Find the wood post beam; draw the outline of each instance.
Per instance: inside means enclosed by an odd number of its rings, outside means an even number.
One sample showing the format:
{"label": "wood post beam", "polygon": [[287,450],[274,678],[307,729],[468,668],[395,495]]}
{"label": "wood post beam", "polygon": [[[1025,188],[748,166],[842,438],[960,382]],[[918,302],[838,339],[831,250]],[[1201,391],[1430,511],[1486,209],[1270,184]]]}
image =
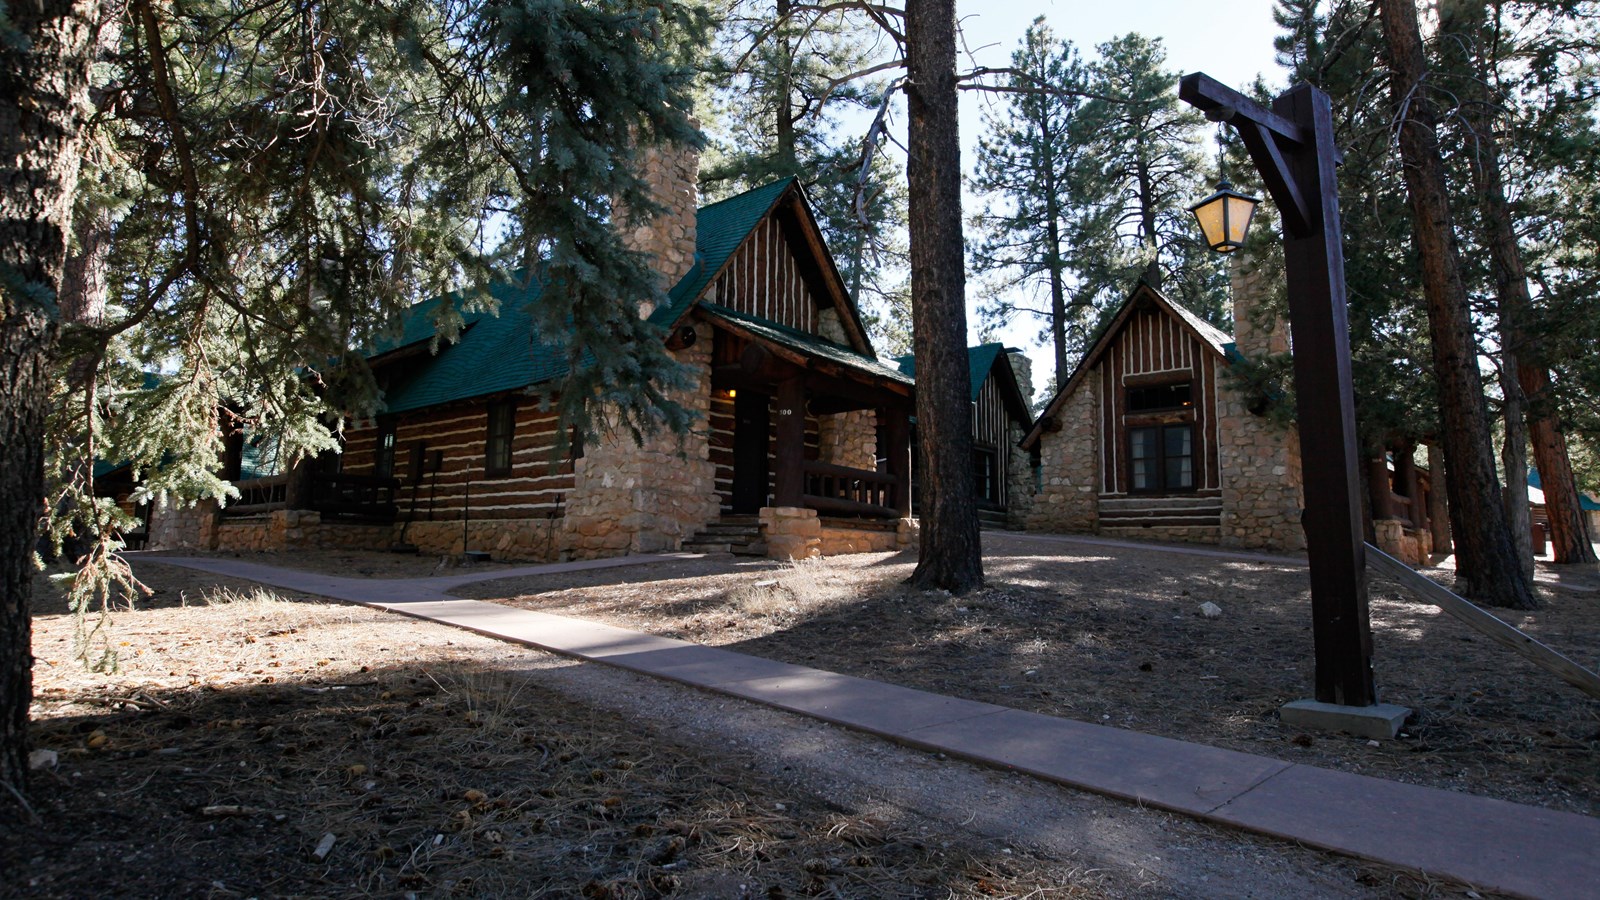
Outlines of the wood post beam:
{"label": "wood post beam", "polygon": [[1278,97],[1270,110],[1199,72],[1180,81],[1180,98],[1238,130],[1282,216],[1300,440],[1304,477],[1305,507],[1303,524],[1307,539],[1311,581],[1316,700],[1350,706],[1370,706],[1378,703],[1373,673],[1359,476],[1360,457],[1356,439],[1342,239],[1335,169],[1340,156],[1334,144],[1331,106],[1327,94],[1307,84],[1297,85]]}

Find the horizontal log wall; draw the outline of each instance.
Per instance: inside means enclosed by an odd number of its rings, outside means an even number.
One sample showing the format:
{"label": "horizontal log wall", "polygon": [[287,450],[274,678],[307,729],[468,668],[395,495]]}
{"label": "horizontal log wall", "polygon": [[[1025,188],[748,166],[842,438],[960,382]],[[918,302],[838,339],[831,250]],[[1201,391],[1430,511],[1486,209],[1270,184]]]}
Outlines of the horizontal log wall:
{"label": "horizontal log wall", "polygon": [[[734,467],[735,425],[734,398],[727,396],[727,390],[712,390],[709,418],[711,432],[710,455],[715,471],[715,487],[723,515],[732,515]],[[776,427],[776,415],[769,411],[768,446],[768,481],[767,494],[770,499],[774,491],[777,465]],[[804,459],[815,460],[819,455],[819,433],[817,417],[808,413],[806,417]]]}
{"label": "horizontal log wall", "polygon": [[[552,454],[557,441],[557,415],[552,411],[542,411],[529,399],[518,405],[513,433],[511,475],[487,478],[485,472],[488,419],[486,402],[462,403],[398,416],[393,472],[402,485],[395,495],[401,521],[414,515],[415,521],[462,519],[464,498],[470,499],[470,519],[501,519],[559,517],[573,484],[572,465],[564,460],[552,470]],[[378,428],[370,424],[347,431],[341,471],[351,474],[374,474]],[[419,440],[426,444],[425,454],[443,450],[443,466],[437,474],[425,473],[415,486],[409,479],[412,445]]]}

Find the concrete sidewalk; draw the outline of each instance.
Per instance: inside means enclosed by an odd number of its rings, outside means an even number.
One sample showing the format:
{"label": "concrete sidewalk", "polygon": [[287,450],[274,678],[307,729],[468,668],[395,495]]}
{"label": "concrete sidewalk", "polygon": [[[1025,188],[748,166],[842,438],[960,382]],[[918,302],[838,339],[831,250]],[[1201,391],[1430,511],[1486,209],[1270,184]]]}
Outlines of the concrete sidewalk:
{"label": "concrete sidewalk", "polygon": [[1319,768],[920,691],[585,621],[448,595],[443,591],[472,581],[630,566],[695,556],[674,554],[525,567],[426,579],[353,579],[289,570],[230,559],[151,557],[148,562],[188,567],[397,612],[771,706],[922,748],[1026,773],[1063,784],[1460,882],[1482,890],[1533,897],[1570,898],[1600,896],[1600,819]]}

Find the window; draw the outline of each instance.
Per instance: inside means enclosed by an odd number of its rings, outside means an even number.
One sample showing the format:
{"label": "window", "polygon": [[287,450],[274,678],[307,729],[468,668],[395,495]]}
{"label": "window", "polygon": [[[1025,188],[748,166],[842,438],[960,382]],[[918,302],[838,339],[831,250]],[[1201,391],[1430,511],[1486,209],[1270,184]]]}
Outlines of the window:
{"label": "window", "polygon": [[512,466],[512,443],[514,424],[515,405],[509,402],[489,403],[488,412],[488,427],[486,445],[485,474],[489,476],[503,476],[509,474]]}
{"label": "window", "polygon": [[997,454],[992,450],[978,449],[973,452],[973,469],[977,499],[982,502],[999,503]]}
{"label": "window", "polygon": [[1127,392],[1127,411],[1131,413],[1161,410],[1184,409],[1192,407],[1192,398],[1191,383],[1182,383],[1143,387],[1128,387]]}
{"label": "window", "polygon": [[1165,425],[1129,429],[1130,492],[1153,492],[1187,490],[1194,488],[1193,428],[1189,425]]}
{"label": "window", "polygon": [[394,419],[380,419],[378,423],[378,432],[375,451],[374,474],[379,477],[389,477],[393,475],[394,458],[396,442],[396,423]]}

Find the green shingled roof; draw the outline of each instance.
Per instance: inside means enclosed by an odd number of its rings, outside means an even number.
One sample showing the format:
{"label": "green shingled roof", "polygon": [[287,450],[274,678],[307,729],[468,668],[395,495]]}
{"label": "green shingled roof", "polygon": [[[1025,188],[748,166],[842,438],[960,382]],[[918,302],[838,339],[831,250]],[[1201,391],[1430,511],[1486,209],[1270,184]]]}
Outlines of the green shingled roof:
{"label": "green shingled roof", "polygon": [[[489,286],[490,293],[499,303],[499,316],[482,310],[463,314],[465,325],[457,343],[441,344],[436,355],[390,386],[385,398],[386,413],[399,413],[451,401],[489,395],[558,379],[568,374],[562,338],[548,339],[534,333],[528,307],[539,300],[542,285],[536,282],[523,288],[509,280]],[[691,307],[743,241],[797,181],[788,177],[698,209],[696,265],[670,290],[667,301],[651,315],[651,322],[664,326],[674,325]],[[456,293],[418,303],[407,312],[400,338],[377,347],[370,357],[432,340],[439,303],[462,303],[463,295]],[[787,342],[806,341],[804,349],[820,355],[839,356],[839,361],[851,365],[871,364],[869,370],[899,379],[901,374],[851,350],[764,323]],[[745,325],[763,321],[739,317]]]}
{"label": "green shingled roof", "polygon": [[[399,413],[451,401],[513,390],[563,377],[567,371],[565,349],[559,341],[547,341],[534,334],[529,306],[537,301],[543,286],[536,281],[523,287],[508,280],[489,285],[489,293],[499,304],[498,316],[485,310],[463,313],[464,327],[457,344],[441,344],[434,358],[390,386],[384,402],[387,413]],[[402,335],[395,348],[409,346],[432,338],[439,303],[461,303],[461,294],[451,294],[415,305],[407,314]]]}
{"label": "green shingled roof", "polygon": [[805,353],[847,366],[872,375],[910,385],[913,377],[901,370],[810,333],[780,325],[771,321],[708,302],[701,302],[698,307],[709,315],[734,323],[760,337]]}
{"label": "green shingled roof", "polygon": [[[970,400],[975,403],[980,395],[983,383],[987,379],[998,356],[1006,351],[1002,343],[986,343],[968,349]],[[911,378],[915,378],[915,357],[910,355],[895,358],[900,372]]]}

